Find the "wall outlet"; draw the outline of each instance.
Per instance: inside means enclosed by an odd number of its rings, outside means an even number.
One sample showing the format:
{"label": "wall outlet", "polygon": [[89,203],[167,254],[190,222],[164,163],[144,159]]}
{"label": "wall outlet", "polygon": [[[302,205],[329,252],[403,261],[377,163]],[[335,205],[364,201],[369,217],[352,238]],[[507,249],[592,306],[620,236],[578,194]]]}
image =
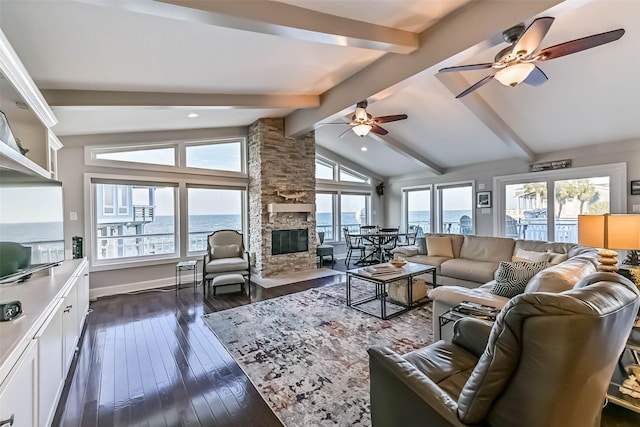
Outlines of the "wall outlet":
{"label": "wall outlet", "polygon": [[78,219],[77,212],[73,211],[69,213],[70,222],[71,221],[78,221],[76,220]]}
{"label": "wall outlet", "polygon": [[640,213],[640,204],[635,204],[631,207],[633,208],[633,213]]}

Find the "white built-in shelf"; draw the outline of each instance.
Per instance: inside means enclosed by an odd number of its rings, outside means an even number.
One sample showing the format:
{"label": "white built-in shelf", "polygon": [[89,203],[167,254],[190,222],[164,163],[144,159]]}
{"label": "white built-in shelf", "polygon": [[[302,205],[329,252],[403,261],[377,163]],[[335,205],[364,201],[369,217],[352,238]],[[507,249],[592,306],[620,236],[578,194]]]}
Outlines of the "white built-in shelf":
{"label": "white built-in shelf", "polygon": [[280,213],[307,213],[307,220],[309,220],[315,212],[316,208],[315,204],[289,203],[271,203],[267,205],[267,210],[270,215],[271,220],[275,214]]}
{"label": "white built-in shelf", "polygon": [[4,142],[0,141],[0,166],[11,169],[17,170],[28,173],[35,173],[47,178],[51,178],[51,172],[47,170],[12,148]]}

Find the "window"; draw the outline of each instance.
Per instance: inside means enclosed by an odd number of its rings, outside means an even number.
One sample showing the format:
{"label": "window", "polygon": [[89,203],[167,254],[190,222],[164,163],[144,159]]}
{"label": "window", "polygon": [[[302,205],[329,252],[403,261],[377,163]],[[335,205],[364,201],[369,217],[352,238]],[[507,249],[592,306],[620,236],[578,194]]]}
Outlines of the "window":
{"label": "window", "polygon": [[129,197],[128,186],[117,186],[118,202],[118,215],[128,215],[129,211],[129,202],[128,204]]}
{"label": "window", "polygon": [[552,171],[495,178],[494,188],[498,188],[499,196],[496,206],[496,211],[502,213],[497,220],[496,228],[499,235],[532,240],[546,240],[577,243],[577,216],[583,214],[626,213],[626,163],[617,164]]}
{"label": "window", "polygon": [[369,205],[370,196],[362,194],[340,194],[340,226],[348,228],[350,232],[359,232],[359,226],[370,224]]}
{"label": "window", "polygon": [[123,148],[107,150],[96,150],[95,154],[95,158],[99,160],[107,160],[121,162],[129,162],[149,164],[173,166],[175,165],[175,147],[168,147],[166,148],[157,148],[153,149],[149,148],[141,149],[133,149]]}
{"label": "window", "polygon": [[186,166],[195,168],[226,171],[242,172],[243,168],[242,147],[240,141],[235,141],[231,142],[220,142],[204,144],[185,144],[186,158]]}
{"label": "window", "polygon": [[104,215],[115,215],[115,185],[105,185],[98,188],[98,194],[102,194],[102,207],[101,211],[102,211]]}
{"label": "window", "polygon": [[404,210],[404,221],[407,231],[415,231],[419,235],[431,231],[431,188],[419,188],[417,189],[407,189],[403,190]]}
{"label": "window", "polygon": [[184,141],[149,143],[133,145],[109,146],[85,146],[85,164],[89,165],[162,171],[172,173],[185,173],[210,175],[216,171],[217,175],[234,176],[246,176],[246,140],[242,138],[209,140],[199,141]]}
{"label": "window", "polygon": [[[118,182],[117,184],[103,182],[96,180],[93,184],[96,195],[103,194],[104,197],[95,197],[97,205],[93,211],[98,214],[94,221],[95,226],[92,253],[94,259],[98,261],[133,259],[146,259],[178,254],[176,217],[175,213],[177,190],[174,186],[158,184],[154,185],[144,185],[137,183]],[[109,210],[103,206],[104,201],[113,201],[112,194],[131,194],[121,200],[127,203],[126,209],[118,209],[118,215],[108,215]]]}
{"label": "window", "polygon": [[316,167],[316,174],[315,172],[316,179],[330,180],[334,180],[334,170],[335,164],[327,160],[320,158],[316,157],[315,163]]}
{"label": "window", "polygon": [[474,208],[473,185],[472,181],[467,183],[440,185],[436,186],[438,199],[438,222],[440,232],[445,233],[474,234],[474,225],[473,216]]}
{"label": "window", "polygon": [[348,182],[365,183],[369,183],[369,178],[363,175],[348,169],[340,165],[339,170],[339,181]]}
{"label": "window", "polygon": [[316,210],[317,232],[324,232],[324,238],[326,241],[331,240],[337,240],[334,233],[335,227],[334,221],[335,217],[335,211],[334,194],[330,193],[321,193],[319,191],[316,195]]}
{"label": "window", "polygon": [[352,231],[359,231],[360,224],[367,224],[371,221],[370,210],[371,181],[369,177],[328,159],[317,155],[315,160],[316,170],[315,175],[318,182],[316,186],[316,217],[317,231],[324,232],[324,241],[340,241],[344,238],[342,228],[347,227]]}
{"label": "window", "polygon": [[193,187],[187,186],[188,194],[188,245],[187,250],[188,254],[203,252],[207,247],[207,235],[216,230],[227,229],[235,230],[242,233],[243,229],[243,217],[245,194],[244,190],[234,189],[224,189]]}

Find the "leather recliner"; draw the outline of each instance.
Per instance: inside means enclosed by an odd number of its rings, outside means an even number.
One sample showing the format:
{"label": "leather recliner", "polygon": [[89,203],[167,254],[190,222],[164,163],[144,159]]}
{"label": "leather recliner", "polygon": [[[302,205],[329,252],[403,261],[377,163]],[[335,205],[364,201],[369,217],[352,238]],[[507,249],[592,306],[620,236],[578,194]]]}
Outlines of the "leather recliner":
{"label": "leather recliner", "polygon": [[621,276],[611,273],[594,273],[581,280],[573,289],[560,293],[533,293],[516,296],[503,308],[494,325],[476,319],[466,318],[455,322],[452,343],[441,341],[401,356],[386,347],[369,348],[371,382],[370,389],[372,426],[461,426],[576,427],[599,426],[604,397],[615,366],[631,330],[640,304],[638,289],[633,283]]}

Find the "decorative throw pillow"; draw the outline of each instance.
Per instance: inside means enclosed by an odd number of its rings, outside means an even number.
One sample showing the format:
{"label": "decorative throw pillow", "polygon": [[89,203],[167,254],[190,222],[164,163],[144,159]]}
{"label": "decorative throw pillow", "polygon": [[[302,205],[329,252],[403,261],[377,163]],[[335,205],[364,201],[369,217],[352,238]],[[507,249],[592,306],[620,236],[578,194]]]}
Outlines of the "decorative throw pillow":
{"label": "decorative throw pillow", "polygon": [[443,236],[445,237],[428,237],[426,242],[427,246],[427,252],[429,256],[437,256],[453,258],[453,253],[452,248],[451,241],[449,237]]}
{"label": "decorative throw pillow", "polygon": [[529,251],[521,249],[517,249],[515,253],[512,258],[512,261],[517,262],[527,261],[530,262],[548,262],[550,256],[548,252],[541,252]]}
{"label": "decorative throw pillow", "polygon": [[426,255],[427,253],[427,249],[426,238],[424,237],[418,237],[420,238],[416,238],[416,242],[415,243],[418,248],[418,254],[421,255]]}
{"label": "decorative throw pillow", "polygon": [[212,248],[212,258],[216,259],[223,258],[240,257],[240,250],[239,245],[232,244],[230,245],[222,245],[216,246]]}
{"label": "decorative throw pillow", "polygon": [[391,252],[394,254],[401,254],[401,255],[409,257],[417,255],[419,252],[419,248],[416,246],[411,245],[407,246],[401,246],[394,248]]}
{"label": "decorative throw pillow", "polygon": [[568,254],[549,252],[548,251],[549,259],[549,263],[555,265],[559,264],[567,260],[568,258]]}
{"label": "decorative throw pillow", "polygon": [[519,294],[523,293],[529,281],[539,272],[546,268],[549,264],[545,261],[541,262],[510,262],[502,261],[500,264],[495,276],[496,280],[496,284],[490,292],[503,297],[511,298]]}

